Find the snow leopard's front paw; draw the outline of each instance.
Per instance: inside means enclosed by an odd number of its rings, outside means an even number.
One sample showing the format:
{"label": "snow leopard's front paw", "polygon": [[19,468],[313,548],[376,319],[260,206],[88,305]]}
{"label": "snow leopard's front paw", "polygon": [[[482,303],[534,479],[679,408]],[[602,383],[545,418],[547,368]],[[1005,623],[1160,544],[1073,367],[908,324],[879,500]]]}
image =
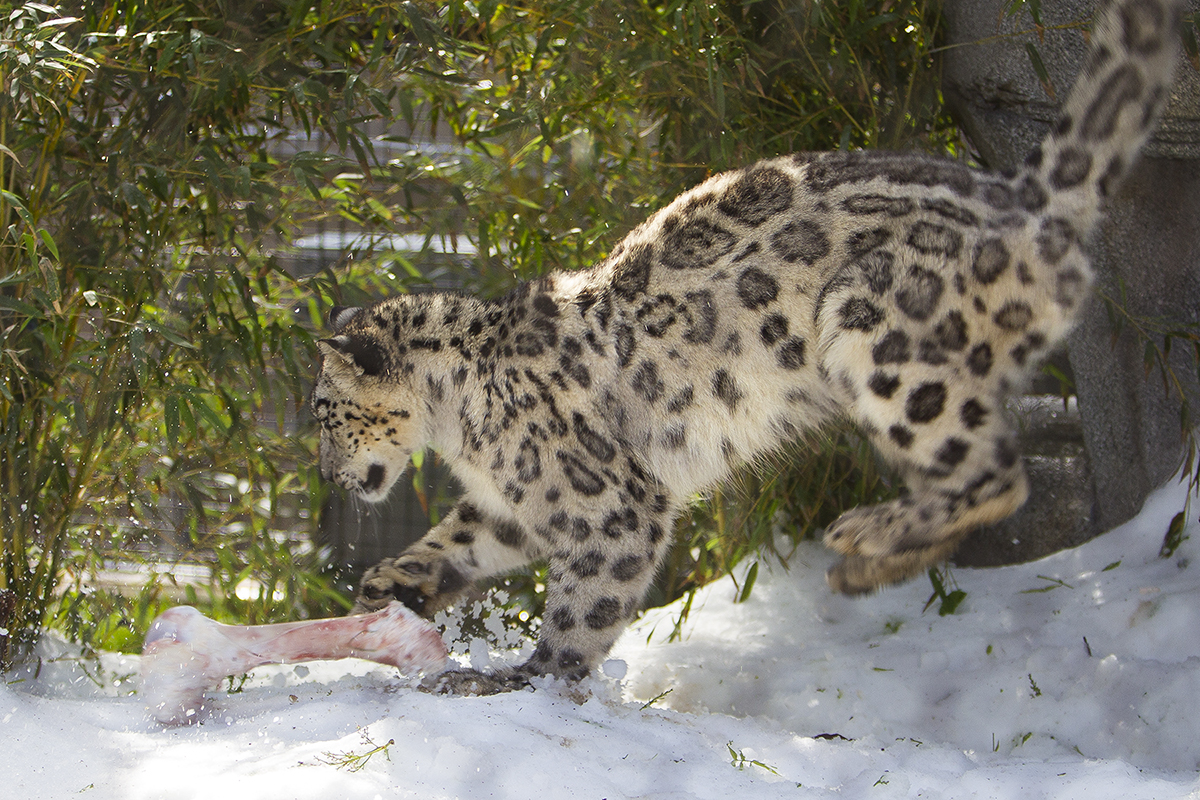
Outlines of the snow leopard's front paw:
{"label": "snow leopard's front paw", "polygon": [[367,613],[383,608],[393,601],[398,601],[419,614],[428,618],[438,611],[452,604],[461,594],[468,583],[455,567],[443,560],[426,559],[414,554],[403,554],[396,558],[383,560],[364,573],[352,613]]}

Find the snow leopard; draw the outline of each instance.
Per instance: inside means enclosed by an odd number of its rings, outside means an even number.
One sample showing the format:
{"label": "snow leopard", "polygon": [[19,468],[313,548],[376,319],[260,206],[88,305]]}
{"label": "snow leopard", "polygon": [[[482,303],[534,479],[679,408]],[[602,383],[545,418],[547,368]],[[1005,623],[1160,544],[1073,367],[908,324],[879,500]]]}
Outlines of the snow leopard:
{"label": "snow leopard", "polygon": [[910,578],[947,558],[972,528],[1007,517],[1025,501],[1028,489],[1013,429],[1002,409],[1043,357],[1069,330],[1093,283],[1085,246],[1105,201],[1153,129],[1176,68],[1180,3],[1175,0],[1113,0],[1098,16],[1087,61],[1050,131],[1017,170],[1000,175],[924,154],[871,151],[808,153],[775,158],[708,179],[652,215],[592,268],[548,274],[494,300],[447,293],[397,295],[363,308],[334,308],[310,407],[320,427],[320,474],[369,502],[384,499],[418,449],[435,447],[462,485],[463,499],[416,544],[366,571],[356,603],[360,613],[398,601],[427,616],[455,602],[477,581],[541,560],[547,564],[545,611],[532,654],[524,664],[491,672],[462,669],[440,676],[441,691],[486,694],[526,686],[533,675],[580,679],[596,668],[639,607],[672,540],[672,524],[689,499],[805,433],[839,420],[855,426],[906,482],[901,498],[844,512],[824,533],[824,543],[842,556],[827,574],[832,589],[855,595]]}

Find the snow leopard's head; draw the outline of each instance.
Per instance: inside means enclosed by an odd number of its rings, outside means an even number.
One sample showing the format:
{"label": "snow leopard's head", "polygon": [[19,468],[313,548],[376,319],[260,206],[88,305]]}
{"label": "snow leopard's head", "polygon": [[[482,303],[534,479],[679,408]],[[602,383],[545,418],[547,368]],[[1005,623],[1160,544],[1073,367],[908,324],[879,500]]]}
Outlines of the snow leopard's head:
{"label": "snow leopard's head", "polygon": [[330,318],[334,335],[317,343],[323,359],[309,405],[320,426],[319,461],[321,475],[370,502],[382,501],[408,465],[411,454],[425,446],[426,427],[421,421],[426,408],[404,376],[394,337],[386,334],[391,317],[374,308],[334,308]]}

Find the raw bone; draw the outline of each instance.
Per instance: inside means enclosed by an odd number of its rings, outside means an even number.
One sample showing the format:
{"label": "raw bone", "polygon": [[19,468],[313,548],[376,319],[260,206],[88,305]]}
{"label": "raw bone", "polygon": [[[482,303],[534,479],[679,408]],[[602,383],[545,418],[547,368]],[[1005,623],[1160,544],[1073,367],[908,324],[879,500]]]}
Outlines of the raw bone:
{"label": "raw bone", "polygon": [[207,618],[194,608],[183,606],[168,609],[153,622],[145,639],[141,664],[142,692],[153,717],[162,724],[180,724],[196,721],[202,708],[204,691],[229,675],[241,674],[261,665],[356,657],[394,666],[405,672],[437,672],[444,669],[448,652],[435,628],[398,602],[379,611],[364,615],[256,626],[223,625]]}

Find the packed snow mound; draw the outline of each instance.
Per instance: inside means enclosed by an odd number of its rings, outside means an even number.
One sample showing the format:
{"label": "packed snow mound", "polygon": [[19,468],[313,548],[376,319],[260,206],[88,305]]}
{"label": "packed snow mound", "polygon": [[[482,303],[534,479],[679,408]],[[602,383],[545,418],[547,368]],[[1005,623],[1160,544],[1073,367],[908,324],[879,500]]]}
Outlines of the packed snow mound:
{"label": "packed snow mound", "polygon": [[625,690],[630,697],[647,697],[671,690],[657,705],[678,710],[755,717],[797,733],[944,743],[971,753],[1045,759],[1071,756],[1124,760],[1138,766],[1182,770],[1200,769],[1200,725],[1194,698],[1200,697],[1200,563],[1193,563],[1198,543],[1188,539],[1167,559],[1159,555],[1170,520],[1184,505],[1184,487],[1171,486],[1152,496],[1140,517],[1082,546],[1028,564],[990,569],[954,569],[953,576],[968,595],[952,616],[938,616],[938,602],[923,610],[932,590],[928,581],[917,580],[859,600],[823,591],[822,573],[835,557],[819,547],[801,547],[785,569],[775,564],[764,578],[763,564],[748,602],[736,603],[730,582],[707,587],[697,598],[674,643],[667,641],[680,615],[676,606],[650,612],[622,640],[615,654],[630,664]]}

